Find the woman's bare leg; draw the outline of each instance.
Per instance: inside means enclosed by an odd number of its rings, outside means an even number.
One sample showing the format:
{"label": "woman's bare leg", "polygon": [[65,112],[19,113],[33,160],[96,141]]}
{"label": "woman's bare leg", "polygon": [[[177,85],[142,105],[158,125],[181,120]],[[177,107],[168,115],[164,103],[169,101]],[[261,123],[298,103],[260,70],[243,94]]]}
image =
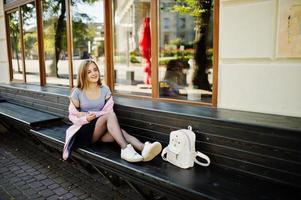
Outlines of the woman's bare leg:
{"label": "woman's bare leg", "polygon": [[112,135],[108,132],[106,132],[100,139],[101,142],[114,142],[115,141]]}
{"label": "woman's bare leg", "polygon": [[98,119],[96,123],[95,128],[93,135],[92,141],[95,142],[99,140],[103,137],[106,132],[109,132],[117,143],[119,144],[122,149],[124,149],[127,145],[128,144],[121,130],[116,116],[115,113],[111,112],[111,113],[104,115],[99,118]]}
{"label": "woman's bare leg", "polygon": [[127,133],[125,130],[121,129],[124,136],[124,137],[128,143],[132,144],[134,148],[140,151],[142,151],[144,147],[144,144],[135,137]]}
{"label": "woman's bare leg", "polygon": [[[140,142],[138,139],[131,135],[126,132],[125,130],[121,129],[124,137],[127,142],[133,145],[134,148],[140,151],[142,151],[144,147],[144,143]],[[100,139],[100,141],[105,142],[111,142],[115,141],[113,137],[110,132],[106,132]]]}
{"label": "woman's bare leg", "polygon": [[105,116],[102,116],[98,118],[95,124],[94,133],[93,131],[92,141],[93,143],[97,141],[107,132],[107,128],[106,123],[107,120]]}

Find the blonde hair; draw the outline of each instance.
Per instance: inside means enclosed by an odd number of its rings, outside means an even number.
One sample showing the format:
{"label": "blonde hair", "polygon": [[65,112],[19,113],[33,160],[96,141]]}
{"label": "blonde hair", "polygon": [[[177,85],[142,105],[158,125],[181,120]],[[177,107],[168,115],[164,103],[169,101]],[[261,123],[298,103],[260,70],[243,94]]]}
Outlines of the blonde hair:
{"label": "blonde hair", "polygon": [[88,75],[88,67],[90,64],[94,64],[97,68],[99,75],[99,81],[98,79],[97,83],[100,87],[102,84],[100,78],[100,73],[99,68],[96,62],[90,59],[88,60],[84,60],[80,65],[78,70],[77,81],[77,87],[82,90],[86,88],[87,87],[89,83],[88,82],[87,73]]}

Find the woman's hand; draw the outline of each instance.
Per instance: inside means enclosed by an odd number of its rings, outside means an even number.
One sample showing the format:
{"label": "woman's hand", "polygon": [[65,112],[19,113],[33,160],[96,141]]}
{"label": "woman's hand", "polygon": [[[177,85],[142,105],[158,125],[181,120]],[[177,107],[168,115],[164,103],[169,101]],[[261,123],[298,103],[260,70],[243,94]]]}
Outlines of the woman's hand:
{"label": "woman's hand", "polygon": [[90,122],[97,117],[96,116],[96,115],[92,113],[87,113],[86,118],[88,122]]}

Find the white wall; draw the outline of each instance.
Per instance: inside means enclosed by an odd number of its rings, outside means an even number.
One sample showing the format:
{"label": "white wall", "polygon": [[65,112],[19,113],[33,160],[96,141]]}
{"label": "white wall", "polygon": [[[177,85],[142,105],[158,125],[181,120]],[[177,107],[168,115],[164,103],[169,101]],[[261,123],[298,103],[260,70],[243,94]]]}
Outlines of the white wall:
{"label": "white wall", "polygon": [[301,56],[292,58],[280,56],[277,55],[278,38],[277,34],[281,17],[279,7],[282,6],[283,1],[300,2],[300,0],[221,0],[220,7],[220,45],[219,60],[218,107],[230,109],[284,115],[301,117]]}
{"label": "white wall", "polygon": [[7,49],[6,41],[5,28],[5,23],[3,7],[3,0],[0,0],[0,82],[8,83],[9,81],[9,70],[8,66]]}

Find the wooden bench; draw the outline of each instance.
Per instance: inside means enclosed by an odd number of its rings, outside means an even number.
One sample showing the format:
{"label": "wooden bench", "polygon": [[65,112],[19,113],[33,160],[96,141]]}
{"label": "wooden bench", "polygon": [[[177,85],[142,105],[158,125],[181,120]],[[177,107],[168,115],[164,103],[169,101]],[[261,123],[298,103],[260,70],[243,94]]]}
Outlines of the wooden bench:
{"label": "wooden bench", "polygon": [[[207,108],[201,108],[197,110],[192,106],[183,106],[147,101],[132,100],[116,97],[115,111],[119,117],[121,126],[142,140],[158,140],[167,146],[170,131],[192,125],[197,136],[196,148],[207,154],[212,159],[212,164],[207,168],[199,166],[186,170],[178,168],[164,161],[159,157],[150,162],[133,164],[120,159],[120,149],[117,145],[99,143],[88,148],[75,151],[72,156],[88,164],[104,175],[108,172],[119,176],[146,199],[156,198],[151,193],[143,190],[147,188],[158,191],[165,196],[177,199],[300,199],[301,195],[300,166],[301,161],[300,134],[300,118],[295,118],[266,115]],[[69,124],[62,123],[53,123],[47,126],[47,122],[35,126],[31,125],[30,133],[43,143],[61,152],[63,147],[65,131]],[[12,91],[10,86],[8,94],[2,91],[1,95],[5,95],[12,102]],[[9,117],[17,119],[22,116],[10,113]],[[0,116],[7,118],[3,111],[0,111]],[[23,112],[23,118],[27,119],[26,114],[31,112]],[[28,100],[28,95],[24,99]],[[252,120],[261,120],[256,122]]]}
{"label": "wooden bench", "polygon": [[[208,168],[197,166],[191,169],[184,170],[176,167],[164,161],[159,157],[150,162],[140,163],[135,164],[126,162],[120,158],[120,148],[115,145],[103,143],[99,143],[91,147],[77,150],[72,155],[98,168],[107,170],[119,175],[136,189],[139,188],[141,194],[147,199],[151,198],[142,192],[141,185],[161,192],[169,197],[183,199],[285,199],[292,194],[300,195],[300,190],[284,185],[275,183],[265,180],[261,180],[252,176],[244,174],[234,170],[221,168],[213,165]],[[46,144],[55,148],[61,152],[64,142],[64,133],[67,127],[66,125],[53,127],[30,131]]]}
{"label": "wooden bench", "polygon": [[29,131],[31,128],[36,127],[41,127],[46,125],[47,124],[48,126],[52,124],[61,123],[62,119],[63,118],[54,115],[36,110],[26,107],[7,102],[2,98],[0,98],[0,116],[3,121],[5,121],[5,124],[13,126],[20,126]]}

